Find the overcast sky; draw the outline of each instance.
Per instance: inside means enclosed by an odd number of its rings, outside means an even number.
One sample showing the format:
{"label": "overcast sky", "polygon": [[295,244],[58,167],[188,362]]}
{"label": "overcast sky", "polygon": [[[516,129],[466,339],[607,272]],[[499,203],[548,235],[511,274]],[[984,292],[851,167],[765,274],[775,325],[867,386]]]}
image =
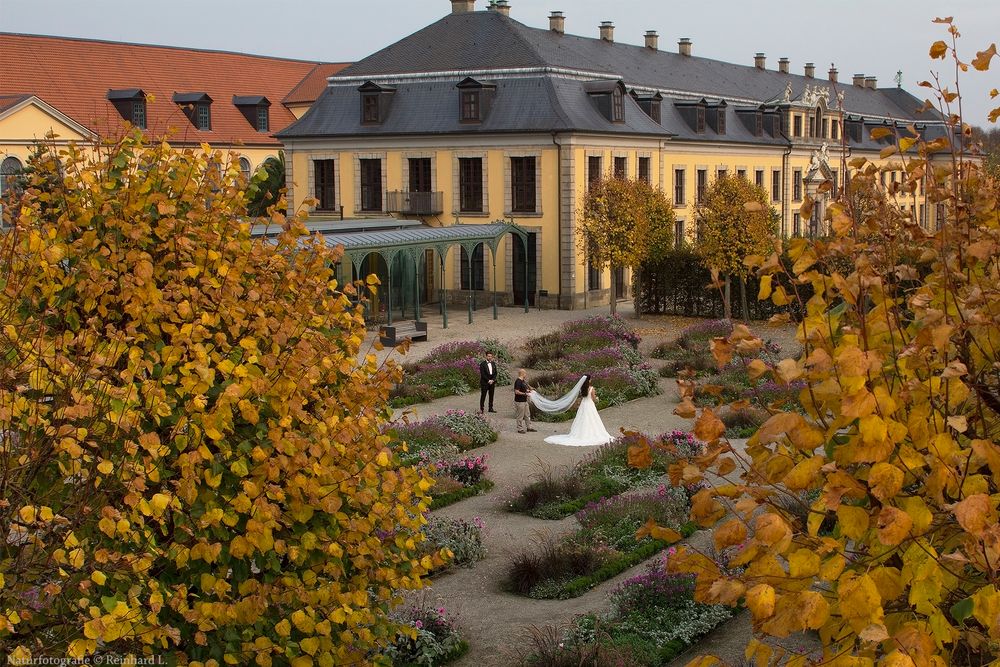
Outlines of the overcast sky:
{"label": "overcast sky", "polygon": [[[927,95],[916,84],[929,77],[931,70],[940,70],[945,81],[954,81],[954,70],[928,58],[928,47],[934,40],[948,37],[941,26],[930,23],[934,17],[953,15],[963,37],[959,46],[967,61],[1000,37],[1000,0],[838,0],[834,3],[779,0],[510,0],[512,17],[534,27],[547,27],[550,9],[566,13],[566,32],[597,37],[599,22],[609,20],[616,24],[615,40],[641,45],[646,29],[658,30],[661,48],[674,50],[678,37],[691,37],[695,55],[752,65],[754,52],[766,52],[768,68],[777,68],[778,57],[790,57],[792,72],[801,73],[804,62],[815,62],[818,76],[825,77],[831,63],[836,63],[842,83],[856,73],[877,76],[879,87],[894,85],[896,71],[902,71],[904,87],[923,99]],[[450,12],[450,0],[172,0],[168,3],[128,0],[0,0],[0,31],[83,37],[216,49],[329,61],[355,61],[417,30]],[[986,126],[986,113],[1000,102],[990,103],[987,91],[1000,85],[1000,60],[994,60],[994,72],[970,72],[962,82],[966,122]],[[477,9],[484,9],[488,0],[476,0]]]}

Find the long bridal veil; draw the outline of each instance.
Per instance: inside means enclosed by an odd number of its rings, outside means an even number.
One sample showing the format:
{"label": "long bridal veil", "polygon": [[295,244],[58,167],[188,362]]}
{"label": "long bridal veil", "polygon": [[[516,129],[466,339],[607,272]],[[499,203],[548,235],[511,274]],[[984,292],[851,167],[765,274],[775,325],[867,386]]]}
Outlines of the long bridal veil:
{"label": "long bridal veil", "polygon": [[580,390],[587,377],[583,375],[573,388],[566,394],[560,398],[555,400],[548,399],[542,396],[536,391],[529,393],[528,398],[540,411],[547,413],[557,413],[566,411],[571,407],[580,394]]}

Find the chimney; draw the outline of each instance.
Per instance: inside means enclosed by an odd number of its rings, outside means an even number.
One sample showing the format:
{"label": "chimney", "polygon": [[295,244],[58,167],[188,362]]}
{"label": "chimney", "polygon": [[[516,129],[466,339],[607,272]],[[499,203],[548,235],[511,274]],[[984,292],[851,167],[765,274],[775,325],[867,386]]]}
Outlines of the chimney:
{"label": "chimney", "polygon": [[873,76],[865,77],[865,87],[873,90],[877,88],[877,77]]}
{"label": "chimney", "polygon": [[789,71],[790,60],[786,57],[779,58],[778,66],[779,72],[787,74]]}
{"label": "chimney", "polygon": [[645,46],[650,49],[654,50],[654,51],[658,49],[658,33],[654,30],[650,30],[645,32]]}
{"label": "chimney", "polygon": [[759,52],[755,54],[754,63],[755,61],[755,67],[759,69],[765,69],[766,58],[764,53]]}
{"label": "chimney", "polygon": [[603,21],[600,25],[600,39],[605,41],[612,42],[614,41],[614,23],[610,21]]}
{"label": "chimney", "polygon": [[678,50],[679,54],[686,56],[692,56],[692,42],[689,38],[685,37],[678,40]]}
{"label": "chimney", "polygon": [[457,14],[466,13],[474,11],[474,0],[451,0],[452,10],[452,14]]}
{"label": "chimney", "polygon": [[859,87],[865,87],[865,75],[860,73],[853,74],[853,80],[852,82],[854,86]]}
{"label": "chimney", "polygon": [[829,81],[833,83],[838,83],[838,71],[836,67],[832,66],[831,67],[828,74],[829,76]]}
{"label": "chimney", "polygon": [[507,0],[496,0],[495,6],[495,11],[504,16],[509,16],[510,12],[510,6]]}
{"label": "chimney", "polygon": [[559,34],[564,34],[565,30],[565,18],[562,11],[552,11],[549,17],[549,24],[550,30]]}
{"label": "chimney", "polygon": [[814,78],[815,74],[815,64],[810,62],[805,64],[804,69],[804,73],[807,78]]}

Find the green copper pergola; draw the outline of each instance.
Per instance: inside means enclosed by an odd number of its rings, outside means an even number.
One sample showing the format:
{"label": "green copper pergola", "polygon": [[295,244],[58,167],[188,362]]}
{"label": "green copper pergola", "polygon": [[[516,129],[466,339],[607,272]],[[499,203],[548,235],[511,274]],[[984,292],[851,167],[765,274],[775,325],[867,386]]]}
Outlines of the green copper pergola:
{"label": "green copper pergola", "polygon": [[[414,305],[415,319],[420,321],[420,270],[425,264],[424,256],[427,249],[436,251],[440,264],[440,303],[443,325],[447,329],[447,290],[444,282],[446,257],[454,245],[464,248],[468,257],[469,277],[468,322],[473,322],[472,257],[477,245],[484,244],[490,248],[493,268],[493,318],[498,319],[496,292],[496,254],[500,239],[509,234],[517,236],[524,245],[524,258],[528,256],[528,232],[512,222],[496,221],[484,224],[458,224],[440,227],[423,226],[412,228],[337,233],[331,230],[319,232],[330,247],[343,247],[345,262],[349,262],[360,275],[363,261],[371,254],[378,254],[385,261],[388,273],[387,323],[392,325],[392,269],[396,258],[400,256],[410,259],[414,272]],[[524,302],[525,313],[529,311],[528,276],[528,264],[525,260],[525,279]]]}

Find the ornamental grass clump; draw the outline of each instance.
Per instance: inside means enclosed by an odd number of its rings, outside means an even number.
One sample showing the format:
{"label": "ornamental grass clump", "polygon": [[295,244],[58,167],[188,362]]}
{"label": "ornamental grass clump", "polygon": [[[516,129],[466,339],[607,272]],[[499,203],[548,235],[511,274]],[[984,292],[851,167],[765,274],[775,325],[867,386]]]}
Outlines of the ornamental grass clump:
{"label": "ornamental grass clump", "polygon": [[[239,165],[220,152],[149,145],[138,130],[117,141],[84,148],[41,146],[29,165],[24,188],[8,194],[0,240],[0,356],[4,359],[0,395],[0,533],[6,540],[0,562],[0,654],[21,665],[53,659],[93,662],[121,660],[130,655],[171,664],[360,664],[395,640],[400,624],[389,615],[403,590],[422,588],[426,573],[444,562],[442,553],[423,554],[422,514],[428,509],[431,480],[424,470],[401,464],[381,429],[392,416],[386,398],[400,370],[363,352],[365,288],[337,284],[333,270],[341,253],[308,235],[302,220],[271,213],[272,239],[252,237]],[[378,531],[393,532],[395,541],[379,540]]]}

